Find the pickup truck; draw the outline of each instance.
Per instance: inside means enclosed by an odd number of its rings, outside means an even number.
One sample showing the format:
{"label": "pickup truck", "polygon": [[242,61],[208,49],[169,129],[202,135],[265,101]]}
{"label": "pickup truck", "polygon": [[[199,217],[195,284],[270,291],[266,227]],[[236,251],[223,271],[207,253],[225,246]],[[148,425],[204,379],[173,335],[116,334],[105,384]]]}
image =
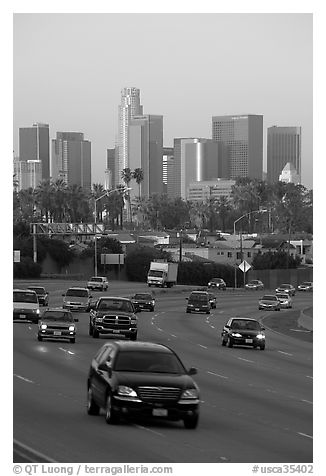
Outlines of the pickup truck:
{"label": "pickup truck", "polygon": [[106,277],[91,277],[87,283],[87,288],[91,290],[98,290],[105,291],[107,290],[109,285],[108,280]]}

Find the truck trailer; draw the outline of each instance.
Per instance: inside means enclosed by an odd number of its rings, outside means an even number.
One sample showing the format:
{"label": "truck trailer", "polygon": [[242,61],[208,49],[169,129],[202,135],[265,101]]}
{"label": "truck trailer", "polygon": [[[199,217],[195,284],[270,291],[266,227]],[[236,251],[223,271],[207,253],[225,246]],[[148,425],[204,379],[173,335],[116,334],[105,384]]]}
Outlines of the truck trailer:
{"label": "truck trailer", "polygon": [[177,282],[178,264],[170,262],[158,262],[155,261],[151,262],[149,271],[147,277],[147,283],[149,287],[154,286],[165,287],[172,287]]}

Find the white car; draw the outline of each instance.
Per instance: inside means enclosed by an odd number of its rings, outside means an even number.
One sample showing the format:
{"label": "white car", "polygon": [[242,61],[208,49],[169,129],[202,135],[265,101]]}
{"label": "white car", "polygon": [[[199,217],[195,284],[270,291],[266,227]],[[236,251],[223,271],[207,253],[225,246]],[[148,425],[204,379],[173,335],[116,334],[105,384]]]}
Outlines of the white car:
{"label": "white car", "polygon": [[277,293],[276,295],[280,303],[280,307],[283,308],[292,308],[292,297],[287,293]]}
{"label": "white car", "polygon": [[91,277],[87,283],[87,288],[93,290],[98,290],[105,291],[107,290],[109,286],[108,279],[105,277]]}

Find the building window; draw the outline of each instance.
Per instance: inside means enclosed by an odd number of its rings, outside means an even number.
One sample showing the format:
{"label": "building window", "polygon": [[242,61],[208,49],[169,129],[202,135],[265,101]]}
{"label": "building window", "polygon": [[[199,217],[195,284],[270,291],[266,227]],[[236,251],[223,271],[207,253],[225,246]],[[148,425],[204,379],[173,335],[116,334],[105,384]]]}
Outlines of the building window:
{"label": "building window", "polygon": [[251,252],[248,252],[247,254],[248,258],[251,258]]}
{"label": "building window", "polygon": [[228,258],[232,258],[232,252],[228,252],[227,255]]}

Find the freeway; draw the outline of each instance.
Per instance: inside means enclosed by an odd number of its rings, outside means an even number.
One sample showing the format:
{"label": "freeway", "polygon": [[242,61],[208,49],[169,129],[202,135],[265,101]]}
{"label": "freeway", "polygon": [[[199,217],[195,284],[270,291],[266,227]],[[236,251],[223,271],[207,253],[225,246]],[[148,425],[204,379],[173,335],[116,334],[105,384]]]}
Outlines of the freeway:
{"label": "freeway", "polygon": [[[155,312],[139,312],[139,340],[160,342],[171,346],[180,356],[187,367],[194,366],[199,369],[195,378],[201,390],[201,415],[197,430],[186,430],[181,422],[126,421],[116,426],[106,425],[103,414],[93,417],[86,414],[86,379],[91,359],[106,338],[94,339],[88,335],[88,313],[78,313],[78,334],[75,344],[51,341],[37,342],[36,326],[28,323],[14,323],[13,340],[13,412],[14,462],[67,462],[180,463],[266,463],[313,462],[313,371],[312,334],[293,326],[287,329],[287,334],[268,328],[271,315],[275,318],[296,321],[300,309],[312,307],[312,295],[303,293],[294,296],[294,309],[276,313],[258,311],[258,292],[217,292],[218,304],[209,314],[185,314],[187,292],[176,292],[174,288],[163,293],[157,292]],[[266,326],[266,350],[235,347],[231,349],[221,346],[220,332],[228,317],[239,315],[262,319]],[[146,285],[138,283],[118,283],[105,294],[129,296],[135,291],[148,291]],[[59,306],[62,302],[61,293],[73,282],[53,282],[46,286],[50,291],[50,306]],[[14,283],[22,287],[28,283]],[[98,297],[104,293],[92,293]]]}

